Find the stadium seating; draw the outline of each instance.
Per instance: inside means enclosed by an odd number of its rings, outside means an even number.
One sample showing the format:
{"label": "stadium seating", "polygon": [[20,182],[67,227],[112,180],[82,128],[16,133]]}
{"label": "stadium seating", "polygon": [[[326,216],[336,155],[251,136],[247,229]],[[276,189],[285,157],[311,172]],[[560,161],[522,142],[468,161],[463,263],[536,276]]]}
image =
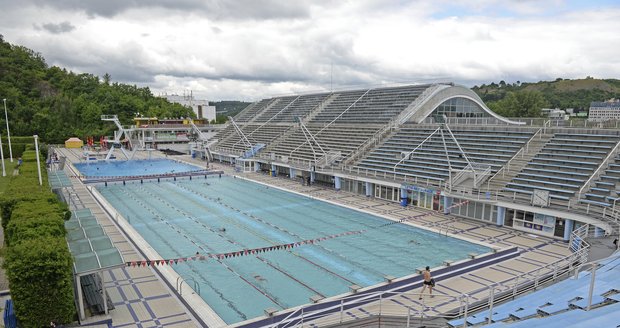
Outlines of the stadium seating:
{"label": "stadium seating", "polygon": [[[259,124],[246,124],[241,127],[241,129],[250,142],[254,145],[259,143],[268,144],[292,127],[291,125],[287,125],[269,124],[265,125]],[[249,149],[243,142],[241,136],[235,131],[233,126],[230,125],[225,129],[219,132],[215,138],[220,137],[216,147],[221,149],[221,148],[238,151],[245,151]]]}
{"label": "stadium seating", "polygon": [[544,147],[511,182],[506,185],[505,191],[516,194],[529,195],[536,189],[548,190],[552,201],[569,201],[584,184],[619,140],[617,135],[556,133],[553,137]]}
{"label": "stadium seating", "polygon": [[[334,124],[327,126],[314,124],[306,126],[308,129],[325,152],[332,151],[341,151],[344,159],[354,151],[358,149],[366,140],[380,129],[379,125],[369,126],[371,125],[362,126],[338,124]],[[294,159],[309,160],[315,160],[312,147],[316,153],[321,151],[314,142],[311,145],[307,140],[302,130],[298,127],[292,134],[280,139],[265,149],[264,153],[272,153]]]}
{"label": "stadium seating", "polygon": [[[620,274],[620,258],[616,257],[600,262],[601,266],[596,271],[596,281],[594,287],[591,308],[601,307],[602,312],[594,311],[587,311],[591,275],[589,271],[580,273],[577,279],[572,277],[553,285],[539,290],[493,308],[492,320],[496,323],[486,327],[531,327],[537,325],[541,326],[556,322],[565,322],[564,317],[574,321],[574,316],[587,320],[598,317],[595,313],[607,313],[619,310],[617,302],[620,298],[620,286],[617,282],[617,278]],[[448,322],[450,327],[461,327],[465,319],[469,325],[479,325],[488,322],[489,311],[484,311],[477,314]],[[565,327],[560,324],[553,327]]]}
{"label": "stadium seating", "polygon": [[[455,169],[462,169],[468,164],[453,139],[444,131],[444,138],[450,162],[449,166],[440,132],[436,133],[419,148],[408,158],[399,163],[403,153],[407,154],[413,150],[432,134],[436,127],[418,127],[409,125],[401,128],[397,133],[371,152],[355,166],[361,170],[392,173],[402,177],[414,177],[442,181],[448,180],[450,173],[449,167]],[[499,170],[523,145],[534,134],[526,130],[509,132],[478,129],[464,130],[453,127],[452,131],[456,139],[470,161],[479,164],[487,164],[491,166],[492,172]]]}
{"label": "stadium seating", "polygon": [[303,118],[316,108],[331,94],[325,93],[322,94],[316,94],[299,96],[283,97],[277,104],[262,112],[253,122],[271,122],[275,123],[280,122],[287,122],[291,123],[296,121],[297,118]]}
{"label": "stadium seating", "polygon": [[313,118],[312,123],[328,123],[335,120],[338,123],[386,123],[399,114],[411,104],[429,85],[417,85],[411,86],[350,91],[336,93],[334,99]]}
{"label": "stadium seating", "polygon": [[584,194],[580,200],[583,203],[604,206],[611,206],[615,203],[620,200],[620,156],[617,156],[609,165],[609,166],[599,177],[594,183],[594,185]]}

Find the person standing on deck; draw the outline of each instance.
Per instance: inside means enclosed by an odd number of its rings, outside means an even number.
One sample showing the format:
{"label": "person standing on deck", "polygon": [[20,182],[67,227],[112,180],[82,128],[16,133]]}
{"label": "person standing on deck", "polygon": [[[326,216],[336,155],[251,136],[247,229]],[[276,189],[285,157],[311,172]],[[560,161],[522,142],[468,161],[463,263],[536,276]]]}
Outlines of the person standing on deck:
{"label": "person standing on deck", "polygon": [[429,266],[426,266],[425,271],[423,271],[424,280],[423,283],[423,288],[420,295],[419,299],[422,299],[422,295],[424,292],[427,286],[428,286],[429,290],[429,294],[432,298],[432,289],[434,286],[434,280],[431,275]]}

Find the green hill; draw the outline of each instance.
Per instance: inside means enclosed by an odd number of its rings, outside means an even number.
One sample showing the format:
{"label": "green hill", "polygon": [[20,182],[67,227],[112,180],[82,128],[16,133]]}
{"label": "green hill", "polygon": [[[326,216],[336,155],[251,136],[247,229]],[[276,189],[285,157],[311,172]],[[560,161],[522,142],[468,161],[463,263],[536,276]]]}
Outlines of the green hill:
{"label": "green hill", "polygon": [[559,78],[554,81],[542,81],[534,83],[518,82],[510,84],[503,81],[486,85],[475,86],[471,89],[476,92],[492,109],[501,108],[502,103],[510,93],[517,94],[523,93],[538,94],[544,99],[546,107],[556,108],[571,108],[587,110],[591,101],[602,101],[613,98],[620,98],[620,80],[614,79],[596,79],[588,77],[584,79],[578,79],[572,80]]}
{"label": "green hill", "polygon": [[[78,74],[55,66],[49,67],[41,55],[25,47],[9,44],[0,34],[0,99],[6,98],[12,135],[30,135],[37,134],[47,143],[61,143],[69,137],[76,136],[82,138],[89,136],[111,135],[114,126],[99,119],[102,114],[112,115],[116,113],[124,124],[129,124],[137,112],[146,116],[170,117],[193,116],[191,109],[175,104],[170,103],[165,99],[153,96],[149,89],[120,83],[110,83],[110,76],[106,74],[103,78],[87,73]],[[4,115],[0,115],[0,126],[5,126]]]}

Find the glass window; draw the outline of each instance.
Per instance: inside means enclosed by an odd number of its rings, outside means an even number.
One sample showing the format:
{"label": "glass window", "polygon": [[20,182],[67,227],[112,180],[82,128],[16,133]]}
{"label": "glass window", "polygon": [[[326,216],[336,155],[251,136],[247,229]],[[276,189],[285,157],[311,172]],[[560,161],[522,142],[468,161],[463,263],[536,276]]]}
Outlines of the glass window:
{"label": "glass window", "polygon": [[447,117],[490,117],[490,115],[488,114],[473,101],[466,98],[458,97],[447,100],[438,106],[435,110],[430,116],[436,116],[443,117],[444,115]]}

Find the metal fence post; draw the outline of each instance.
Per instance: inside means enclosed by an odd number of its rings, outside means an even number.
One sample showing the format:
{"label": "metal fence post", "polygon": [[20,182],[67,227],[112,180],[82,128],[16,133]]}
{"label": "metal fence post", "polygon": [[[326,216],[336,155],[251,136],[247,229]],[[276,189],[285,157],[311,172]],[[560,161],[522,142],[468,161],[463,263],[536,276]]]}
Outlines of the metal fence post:
{"label": "metal fence post", "polygon": [[466,320],[468,316],[468,305],[469,300],[468,299],[468,295],[466,294],[464,294],[465,300],[465,305],[463,326],[465,328],[467,327],[467,322]]}
{"label": "metal fence post", "polygon": [[489,311],[488,320],[488,324],[491,324],[492,322],[493,311],[494,299],[494,294],[495,286],[491,286],[490,290],[489,301]]}
{"label": "metal fence post", "polygon": [[341,299],[340,310],[340,323],[344,322],[343,321],[343,304],[344,300],[342,299]]}

